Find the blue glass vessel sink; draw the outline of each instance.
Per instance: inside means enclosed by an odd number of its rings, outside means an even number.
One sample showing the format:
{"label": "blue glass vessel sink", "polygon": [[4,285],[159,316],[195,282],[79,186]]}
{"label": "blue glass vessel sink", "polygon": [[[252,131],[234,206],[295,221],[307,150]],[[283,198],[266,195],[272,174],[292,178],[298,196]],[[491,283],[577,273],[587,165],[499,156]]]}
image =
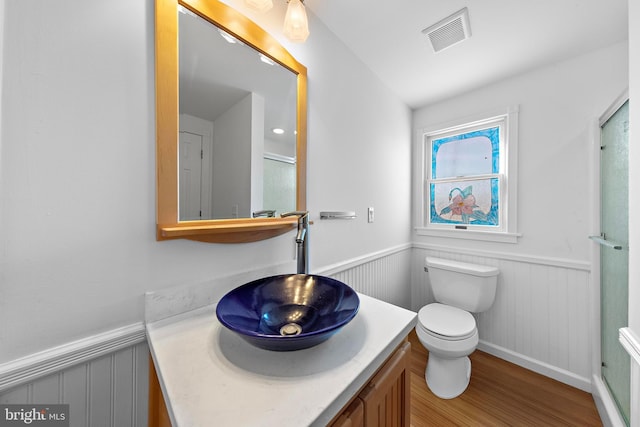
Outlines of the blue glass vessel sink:
{"label": "blue glass vessel sink", "polygon": [[219,302],[216,309],[217,317],[220,323],[256,347],[277,351],[289,351],[307,348],[320,344],[329,338],[355,317],[359,308],[359,299],[355,291],[347,285],[334,279],[322,276],[302,274],[292,274],[262,278],[243,285],[227,293]]}

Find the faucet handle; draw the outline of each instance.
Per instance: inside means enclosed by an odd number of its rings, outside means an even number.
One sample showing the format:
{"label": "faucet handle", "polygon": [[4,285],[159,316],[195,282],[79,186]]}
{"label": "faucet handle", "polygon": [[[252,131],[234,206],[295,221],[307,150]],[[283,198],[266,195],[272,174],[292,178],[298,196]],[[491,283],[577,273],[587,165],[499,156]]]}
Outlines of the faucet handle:
{"label": "faucet handle", "polygon": [[307,224],[308,222],[309,211],[292,211],[290,212],[282,213],[281,216],[282,218],[290,216],[298,216],[298,223],[301,224],[303,223]]}
{"label": "faucet handle", "polygon": [[256,211],[252,213],[253,218],[262,217],[275,217],[276,210],[272,210],[268,209],[266,210],[262,210]]}
{"label": "faucet handle", "polygon": [[308,216],[309,212],[307,211],[292,211],[290,212],[282,213],[281,216],[282,218],[290,216],[298,216],[301,218],[305,216]]}

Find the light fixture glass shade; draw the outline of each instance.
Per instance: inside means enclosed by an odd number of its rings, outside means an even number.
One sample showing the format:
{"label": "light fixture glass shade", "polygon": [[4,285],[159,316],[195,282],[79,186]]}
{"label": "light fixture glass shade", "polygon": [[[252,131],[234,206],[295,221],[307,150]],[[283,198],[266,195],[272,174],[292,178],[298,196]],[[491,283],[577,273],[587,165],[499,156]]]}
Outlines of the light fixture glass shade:
{"label": "light fixture glass shade", "polygon": [[271,9],[273,6],[272,0],[244,0],[245,5],[251,9],[261,13],[264,13]]}
{"label": "light fixture glass shade", "polygon": [[309,34],[308,23],[305,7],[300,0],[289,0],[289,2],[284,23],[284,35],[293,42],[304,42],[307,38]]}

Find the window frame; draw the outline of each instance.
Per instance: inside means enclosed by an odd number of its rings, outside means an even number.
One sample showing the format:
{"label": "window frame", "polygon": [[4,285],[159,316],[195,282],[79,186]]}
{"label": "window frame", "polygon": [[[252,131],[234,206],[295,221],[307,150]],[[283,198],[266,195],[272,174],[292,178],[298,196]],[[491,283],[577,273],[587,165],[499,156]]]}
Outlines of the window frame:
{"label": "window frame", "polygon": [[[415,222],[417,235],[492,241],[507,243],[517,243],[518,236],[516,220],[517,192],[517,164],[518,122],[519,106],[511,106],[503,109],[427,128],[420,129],[416,138],[418,146],[416,152],[421,157],[420,182],[415,186],[420,189],[416,202],[417,206]],[[500,133],[499,178],[499,227],[483,225],[430,223],[430,183],[438,181],[431,178],[432,141],[444,138],[448,136],[467,133],[496,126],[498,122],[501,127]],[[460,225],[466,225],[466,229],[461,229]],[[477,177],[487,177],[487,175]]]}

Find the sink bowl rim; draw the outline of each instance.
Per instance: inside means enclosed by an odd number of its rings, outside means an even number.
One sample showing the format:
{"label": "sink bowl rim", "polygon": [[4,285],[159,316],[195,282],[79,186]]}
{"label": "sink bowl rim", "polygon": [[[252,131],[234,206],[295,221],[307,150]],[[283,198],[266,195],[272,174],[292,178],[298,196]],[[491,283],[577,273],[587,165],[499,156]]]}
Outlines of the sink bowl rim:
{"label": "sink bowl rim", "polygon": [[[336,332],[351,321],[356,316],[359,311],[360,305],[360,299],[356,291],[348,285],[343,282],[333,278],[326,276],[314,274],[280,274],[260,278],[241,285],[227,292],[218,302],[216,306],[216,316],[220,323],[228,329],[243,336],[259,339],[270,340],[285,340],[291,343],[308,339],[315,336],[327,334],[331,332]],[[224,319],[220,313],[220,307],[223,300],[236,292],[238,292],[242,289],[254,286],[258,282],[264,282],[293,276],[305,276],[325,280],[337,284],[350,292],[349,297],[353,298],[356,305],[352,312],[344,319],[339,322],[324,328],[289,336],[264,333],[256,331],[251,331],[238,328]]]}

